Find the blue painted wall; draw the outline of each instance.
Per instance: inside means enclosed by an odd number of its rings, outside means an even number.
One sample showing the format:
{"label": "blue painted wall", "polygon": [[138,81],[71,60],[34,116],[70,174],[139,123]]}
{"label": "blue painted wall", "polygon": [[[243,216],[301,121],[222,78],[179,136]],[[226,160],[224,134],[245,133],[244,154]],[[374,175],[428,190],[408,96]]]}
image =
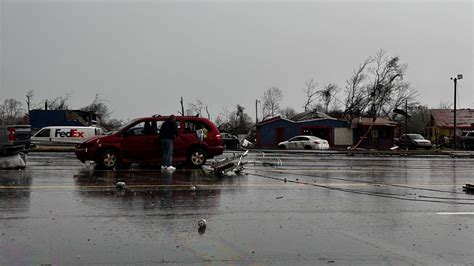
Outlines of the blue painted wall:
{"label": "blue painted wall", "polygon": [[260,147],[276,147],[278,141],[277,138],[277,128],[285,128],[284,141],[292,137],[303,134],[302,133],[303,128],[308,127],[323,127],[330,128],[331,132],[332,139],[327,141],[334,144],[334,128],[345,128],[349,127],[349,122],[344,120],[326,119],[314,120],[298,122],[294,122],[282,119],[279,119],[262,125],[258,127],[257,131],[259,136],[259,143]]}
{"label": "blue painted wall", "polygon": [[29,116],[30,114],[30,120],[31,128],[37,130],[47,126],[84,126],[79,121],[75,120],[68,120],[66,116],[67,111],[63,110],[31,110]]}

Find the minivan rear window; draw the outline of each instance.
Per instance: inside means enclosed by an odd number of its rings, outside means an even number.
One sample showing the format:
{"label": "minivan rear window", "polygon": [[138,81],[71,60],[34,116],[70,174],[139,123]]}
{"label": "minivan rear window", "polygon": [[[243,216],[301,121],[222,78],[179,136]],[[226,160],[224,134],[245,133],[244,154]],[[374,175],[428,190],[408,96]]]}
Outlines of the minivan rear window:
{"label": "minivan rear window", "polygon": [[209,126],[204,123],[203,123],[199,121],[185,121],[185,124],[184,133],[193,133],[199,128],[204,128],[208,131],[210,130]]}

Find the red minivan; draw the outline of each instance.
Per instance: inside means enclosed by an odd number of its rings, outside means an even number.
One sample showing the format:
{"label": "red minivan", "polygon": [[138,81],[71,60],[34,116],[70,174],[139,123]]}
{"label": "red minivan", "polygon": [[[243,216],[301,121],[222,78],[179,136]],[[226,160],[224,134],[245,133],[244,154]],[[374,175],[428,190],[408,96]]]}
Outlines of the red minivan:
{"label": "red minivan", "polygon": [[[133,163],[160,164],[162,159],[162,154],[159,131],[162,124],[168,117],[166,116],[154,116],[150,117],[138,118],[109,135],[103,136],[97,136],[82,143],[77,145],[75,153],[80,162],[93,161],[100,167],[111,169],[119,165],[127,166]],[[174,143],[173,158],[173,163],[187,163],[192,166],[200,166],[204,164],[208,158],[212,158],[223,153],[223,147],[221,135],[215,124],[205,118],[185,116],[176,116],[176,120],[179,134]],[[206,133],[202,142],[199,142],[195,131],[202,127]]]}

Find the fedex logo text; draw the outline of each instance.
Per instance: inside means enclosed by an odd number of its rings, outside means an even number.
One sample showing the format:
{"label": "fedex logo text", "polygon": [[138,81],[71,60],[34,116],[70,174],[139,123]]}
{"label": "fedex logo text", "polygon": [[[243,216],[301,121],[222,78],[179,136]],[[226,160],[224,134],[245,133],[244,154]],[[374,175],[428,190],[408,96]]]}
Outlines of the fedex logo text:
{"label": "fedex logo text", "polygon": [[84,134],[85,132],[78,131],[77,129],[72,129],[69,131],[63,131],[60,129],[56,129],[55,132],[55,137],[67,137],[80,138],[84,138]]}

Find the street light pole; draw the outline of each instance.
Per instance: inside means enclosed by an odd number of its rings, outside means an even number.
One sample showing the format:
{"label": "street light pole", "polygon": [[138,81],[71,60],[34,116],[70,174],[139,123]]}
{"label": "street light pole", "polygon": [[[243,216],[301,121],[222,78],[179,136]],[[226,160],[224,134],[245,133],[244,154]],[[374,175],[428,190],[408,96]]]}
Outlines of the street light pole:
{"label": "street light pole", "polygon": [[454,85],[454,125],[453,142],[454,147],[453,145],[454,150],[456,150],[456,131],[457,127],[456,114],[456,104],[457,84],[457,80],[463,78],[463,76],[462,74],[458,74],[457,77],[451,78],[452,81],[453,79]]}
{"label": "street light pole", "polygon": [[258,122],[258,106],[257,106],[260,101],[259,100],[255,100],[255,110],[256,124],[255,122],[256,126]]}

